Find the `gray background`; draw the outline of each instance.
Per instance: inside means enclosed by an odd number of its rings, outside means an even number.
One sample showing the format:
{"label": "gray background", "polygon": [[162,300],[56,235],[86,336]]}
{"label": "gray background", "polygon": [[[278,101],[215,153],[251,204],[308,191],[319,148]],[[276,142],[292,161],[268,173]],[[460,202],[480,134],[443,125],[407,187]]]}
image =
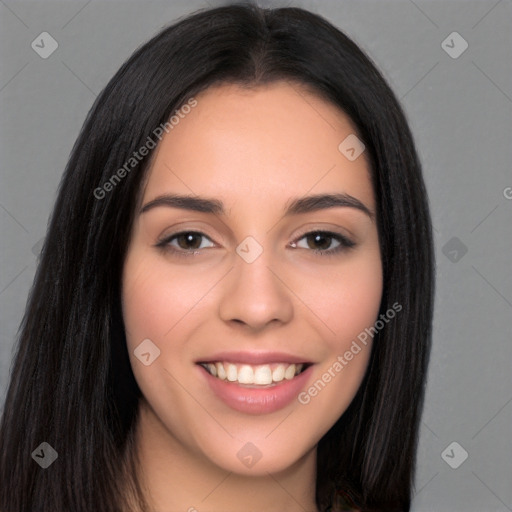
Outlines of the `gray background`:
{"label": "gray background", "polygon": [[[416,139],[430,198],[435,234],[438,276],[434,328],[434,342],[419,448],[414,511],[512,511],[512,442],[510,433],[512,422],[511,330],[512,280],[510,271],[512,199],[512,138],[512,4],[510,0],[474,1],[309,1],[292,2],[322,15],[348,34],[372,57],[402,101]],[[202,7],[217,5],[216,1],[139,2],[101,1],[31,2],[0,0],[0,100],[1,160],[0,223],[1,243],[0,276],[0,404],[4,402],[16,334],[36,267],[38,253],[61,176],[73,144],[93,100],[122,63],[141,44],[178,17]],[[51,56],[44,60],[31,47],[31,43],[46,30],[60,45]],[[450,57],[441,44],[455,30],[470,46],[457,58]],[[451,38],[445,44],[460,52],[462,40]],[[259,2],[263,6],[287,5],[291,2]],[[462,461],[463,449],[469,456],[456,470],[450,467]]]}

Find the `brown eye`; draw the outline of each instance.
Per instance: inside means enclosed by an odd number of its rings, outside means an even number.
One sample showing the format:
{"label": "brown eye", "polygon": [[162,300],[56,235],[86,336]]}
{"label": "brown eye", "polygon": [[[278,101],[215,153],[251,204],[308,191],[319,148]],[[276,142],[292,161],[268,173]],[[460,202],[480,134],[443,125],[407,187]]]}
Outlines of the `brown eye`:
{"label": "brown eye", "polygon": [[189,249],[196,249],[200,248],[202,235],[195,233],[189,232],[191,233],[183,233],[176,236],[175,238],[179,247],[186,250]]}
{"label": "brown eye", "polygon": [[305,237],[309,248],[314,249],[326,250],[330,249],[333,241],[333,237],[328,234],[319,233],[314,234],[310,234]]}
{"label": "brown eye", "polygon": [[304,234],[294,245],[295,247],[309,249],[313,250],[315,253],[324,254],[333,254],[343,250],[355,246],[355,242],[338,233],[323,231],[317,231]]}
{"label": "brown eye", "polygon": [[166,249],[174,250],[176,252],[191,252],[214,246],[213,242],[204,234],[200,232],[187,231],[174,234],[158,242],[157,246]]}

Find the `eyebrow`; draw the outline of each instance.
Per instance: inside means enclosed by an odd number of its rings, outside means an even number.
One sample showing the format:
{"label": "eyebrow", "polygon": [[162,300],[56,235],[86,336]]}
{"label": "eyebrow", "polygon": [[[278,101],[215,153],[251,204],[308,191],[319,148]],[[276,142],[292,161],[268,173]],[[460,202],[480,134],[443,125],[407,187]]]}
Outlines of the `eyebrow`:
{"label": "eyebrow", "polygon": [[[286,207],[284,216],[303,214],[318,211],[324,209],[339,207],[348,207],[357,209],[366,214],[373,221],[374,217],[374,213],[358,199],[348,194],[342,193],[334,194],[321,194],[297,198],[290,201]],[[225,215],[225,211],[223,203],[216,199],[212,199],[196,196],[169,194],[165,194],[159,196],[145,204],[140,210],[140,214],[144,213],[154,208],[163,206],[199,212],[220,215]]]}

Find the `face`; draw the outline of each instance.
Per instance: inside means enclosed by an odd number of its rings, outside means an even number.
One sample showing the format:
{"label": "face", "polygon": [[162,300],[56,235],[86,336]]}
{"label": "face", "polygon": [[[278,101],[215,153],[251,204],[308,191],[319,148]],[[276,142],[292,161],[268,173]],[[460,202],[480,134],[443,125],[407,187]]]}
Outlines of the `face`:
{"label": "face", "polygon": [[160,141],[144,186],[123,271],[123,313],[132,368],[144,398],[145,414],[168,446],[174,446],[193,457],[234,473],[255,475],[281,471],[315,452],[317,443],[348,407],[364,377],[371,350],[371,337],[363,344],[361,334],[377,320],[382,293],[382,271],[375,212],[375,200],[365,153],[354,159],[358,149],[351,138],[339,148],[341,142],[356,132],[351,120],[336,107],[294,84],[278,83],[250,90],[227,84],[208,89],[195,98],[197,102]]}

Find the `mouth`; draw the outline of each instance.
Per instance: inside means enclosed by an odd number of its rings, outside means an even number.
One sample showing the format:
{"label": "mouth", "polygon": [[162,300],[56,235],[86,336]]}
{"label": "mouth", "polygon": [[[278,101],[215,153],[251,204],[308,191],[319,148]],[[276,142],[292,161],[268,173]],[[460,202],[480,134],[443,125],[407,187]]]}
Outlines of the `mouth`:
{"label": "mouth", "polygon": [[253,365],[249,364],[223,361],[198,362],[212,377],[222,381],[235,383],[243,387],[256,388],[261,388],[270,387],[278,385],[284,381],[290,381],[305,371],[311,366],[311,363],[297,363],[275,362],[264,364]]}
{"label": "mouth", "polygon": [[244,414],[255,415],[270,414],[292,405],[297,399],[300,392],[307,386],[313,375],[314,363],[305,361],[293,356],[284,354],[243,353],[233,354],[219,354],[210,360],[197,361],[196,365],[209,390],[213,393],[212,397],[218,399],[231,409]]}

